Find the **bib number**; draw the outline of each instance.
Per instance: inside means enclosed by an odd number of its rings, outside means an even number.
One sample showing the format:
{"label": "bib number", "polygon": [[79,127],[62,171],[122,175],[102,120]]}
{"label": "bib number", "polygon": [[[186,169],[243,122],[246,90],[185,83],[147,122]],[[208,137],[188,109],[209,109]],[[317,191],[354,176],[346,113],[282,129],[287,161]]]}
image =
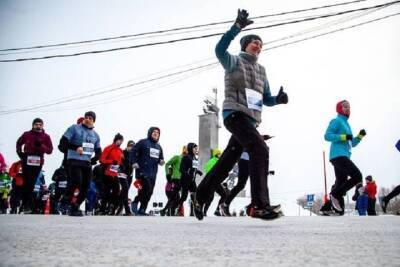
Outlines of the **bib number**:
{"label": "bib number", "polygon": [[94,144],[90,143],[83,143],[82,146],[83,150],[83,154],[86,155],[90,155],[90,157],[93,153],[94,149]]}
{"label": "bib number", "polygon": [[262,94],[252,89],[246,88],[246,96],[247,104],[248,108],[253,109],[261,112],[263,103],[263,98]]}
{"label": "bib number", "polygon": [[119,165],[111,165],[109,168],[110,171],[114,173],[118,173],[119,167]]}
{"label": "bib number", "polygon": [[192,168],[197,169],[198,169],[199,165],[199,161],[197,160],[193,160],[192,163]]}
{"label": "bib number", "polygon": [[127,175],[124,173],[118,173],[118,178],[127,179]]}
{"label": "bib number", "polygon": [[150,148],[150,157],[154,158],[159,159],[160,151],[160,150],[154,148]]}
{"label": "bib number", "polygon": [[60,188],[67,188],[67,181],[59,181],[58,186]]}
{"label": "bib number", "polygon": [[27,159],[27,165],[32,166],[40,166],[41,160],[42,159],[38,156],[28,156]]}

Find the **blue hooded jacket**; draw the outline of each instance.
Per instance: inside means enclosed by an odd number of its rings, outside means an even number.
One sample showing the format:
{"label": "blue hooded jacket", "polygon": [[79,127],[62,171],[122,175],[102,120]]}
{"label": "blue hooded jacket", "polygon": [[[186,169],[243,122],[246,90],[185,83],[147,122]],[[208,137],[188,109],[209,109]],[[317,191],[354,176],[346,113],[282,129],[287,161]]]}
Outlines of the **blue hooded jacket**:
{"label": "blue hooded jacket", "polygon": [[138,163],[139,167],[135,172],[135,178],[146,178],[151,179],[154,183],[156,179],[158,169],[158,165],[162,159],[164,160],[162,147],[159,145],[158,140],[153,140],[151,136],[152,132],[157,129],[159,131],[161,130],[156,127],[151,127],[148,131],[147,138],[141,140],[135,145],[131,151],[130,156],[130,164]]}
{"label": "blue hooded jacket", "polygon": [[339,114],[335,119],[331,120],[324,136],[325,140],[331,142],[330,153],[330,160],[339,157],[346,157],[350,158],[351,154],[351,148],[357,146],[361,140],[359,137],[355,137],[351,140],[342,141],[340,135],[352,135],[352,131],[350,126],[348,122],[348,117],[343,115]]}

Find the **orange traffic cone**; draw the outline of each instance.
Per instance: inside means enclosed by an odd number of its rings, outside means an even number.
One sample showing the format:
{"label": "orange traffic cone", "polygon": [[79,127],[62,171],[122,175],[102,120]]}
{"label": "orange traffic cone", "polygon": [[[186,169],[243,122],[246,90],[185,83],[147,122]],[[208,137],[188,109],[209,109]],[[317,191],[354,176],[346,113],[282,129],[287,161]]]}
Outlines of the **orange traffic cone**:
{"label": "orange traffic cone", "polygon": [[46,215],[50,214],[50,198],[49,195],[46,202],[44,214]]}

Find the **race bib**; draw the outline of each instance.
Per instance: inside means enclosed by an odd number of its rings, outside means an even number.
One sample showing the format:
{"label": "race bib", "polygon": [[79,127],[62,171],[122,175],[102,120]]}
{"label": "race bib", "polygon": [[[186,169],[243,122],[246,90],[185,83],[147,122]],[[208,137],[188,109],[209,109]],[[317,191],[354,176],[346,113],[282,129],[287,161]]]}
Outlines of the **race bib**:
{"label": "race bib", "polygon": [[127,175],[124,173],[118,173],[118,178],[127,179]]}
{"label": "race bib", "polygon": [[27,165],[32,166],[40,166],[41,160],[40,156],[28,156],[27,159]]}
{"label": "race bib", "polygon": [[252,89],[250,89],[246,88],[246,96],[247,104],[248,108],[253,109],[261,112],[263,103],[263,98],[262,94]]}
{"label": "race bib", "polygon": [[150,149],[150,157],[154,158],[159,159],[160,151],[159,149],[151,148]]}
{"label": "race bib", "polygon": [[59,181],[58,183],[58,187],[61,188],[67,188],[67,181]]}
{"label": "race bib", "polygon": [[119,165],[111,165],[109,168],[110,171],[116,173],[118,173],[119,169]]}
{"label": "race bib", "polygon": [[48,199],[48,195],[46,194],[42,196],[42,201],[47,201]]}
{"label": "race bib", "polygon": [[40,187],[42,186],[38,185],[35,185],[34,188],[34,192],[39,192],[40,191]]}
{"label": "race bib", "polygon": [[195,160],[195,158],[192,162],[192,168],[197,169],[198,169],[199,165],[199,164],[198,160]]}
{"label": "race bib", "polygon": [[90,143],[83,143],[82,146],[83,150],[83,154],[86,155],[90,155],[90,157],[93,153],[94,149],[94,144]]}
{"label": "race bib", "polygon": [[241,156],[241,159],[245,160],[249,160],[249,154],[247,152],[243,152]]}
{"label": "race bib", "polygon": [[5,182],[4,181],[0,181],[0,188],[5,188]]}

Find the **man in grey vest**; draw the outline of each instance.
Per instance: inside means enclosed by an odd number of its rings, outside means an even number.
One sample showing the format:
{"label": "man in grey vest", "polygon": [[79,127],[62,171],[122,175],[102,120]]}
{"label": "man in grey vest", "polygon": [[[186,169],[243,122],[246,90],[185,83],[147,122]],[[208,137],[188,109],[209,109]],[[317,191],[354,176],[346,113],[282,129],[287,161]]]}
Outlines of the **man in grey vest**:
{"label": "man in grey vest", "polygon": [[216,165],[212,169],[204,178],[198,187],[194,204],[195,214],[198,220],[203,220],[203,205],[211,198],[217,188],[228,174],[240,157],[244,148],[250,154],[249,167],[251,187],[251,204],[253,208],[250,216],[267,220],[277,219],[280,215],[280,206],[271,206],[269,199],[268,184],[269,150],[261,135],[256,128],[261,122],[262,105],[271,106],[288,103],[288,97],[281,86],[278,96],[272,97],[264,67],[257,63],[257,60],[262,48],[262,39],[256,35],[246,35],[240,39],[241,51],[239,55],[231,55],[227,50],[231,42],[242,29],[253,23],[248,17],[247,11],[238,9],[238,16],[233,26],[222,37],[216,47],[216,55],[225,70],[225,97],[223,105],[223,111],[224,125],[232,135],[227,146]]}

